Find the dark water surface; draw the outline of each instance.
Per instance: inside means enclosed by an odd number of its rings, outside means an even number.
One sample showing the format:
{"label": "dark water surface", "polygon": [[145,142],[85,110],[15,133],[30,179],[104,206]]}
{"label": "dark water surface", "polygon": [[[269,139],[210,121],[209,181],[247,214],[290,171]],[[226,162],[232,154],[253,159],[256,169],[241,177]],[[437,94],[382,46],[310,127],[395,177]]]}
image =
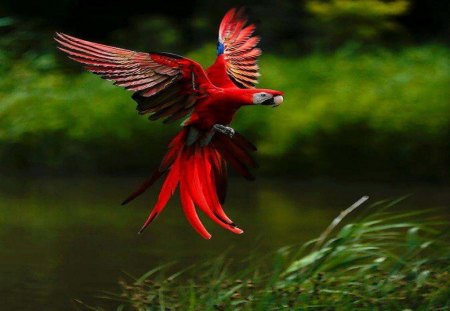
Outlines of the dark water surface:
{"label": "dark water surface", "polygon": [[119,205],[124,198],[141,180],[137,178],[89,178],[79,179],[1,179],[0,184],[0,310],[74,310],[73,298],[82,300],[90,304],[108,306],[94,298],[101,290],[118,291],[117,280],[126,276],[124,272],[139,275],[163,263],[174,261],[187,264],[202,263],[209,258],[217,257],[228,250],[226,257],[237,261],[241,258],[245,259],[256,252],[267,254],[285,245],[301,243],[317,236],[340,211],[364,195],[371,195],[371,202],[387,198],[393,198],[407,194],[414,195],[401,205],[411,209],[444,208],[441,212],[449,211],[450,193],[448,187],[399,185],[337,184],[305,183],[292,180],[260,180],[253,183],[233,180],[226,207],[229,216],[246,232],[238,236],[222,229],[203,217],[205,225],[214,237],[210,241],[203,240],[187,223],[179,205],[178,197],[174,198],[158,218],[143,235],[135,234],[144,221],[155,198],[157,187],[125,208]]}

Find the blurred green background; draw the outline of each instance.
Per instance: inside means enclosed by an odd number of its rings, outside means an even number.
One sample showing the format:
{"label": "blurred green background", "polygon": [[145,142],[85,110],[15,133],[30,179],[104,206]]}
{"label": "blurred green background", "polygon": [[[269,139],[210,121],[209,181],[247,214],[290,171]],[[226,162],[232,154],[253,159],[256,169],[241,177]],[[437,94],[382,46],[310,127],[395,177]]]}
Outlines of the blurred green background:
{"label": "blurred green background", "polygon": [[[4,310],[67,310],[75,297],[89,303],[99,291],[117,291],[117,280],[126,273],[138,276],[164,263],[175,261],[198,265],[207,259],[222,255],[244,271],[248,265],[242,259],[262,257],[288,244],[300,244],[319,235],[341,210],[364,195],[371,196],[371,202],[412,193],[413,197],[403,209],[412,212],[435,207],[437,219],[448,219],[450,169],[450,64],[448,0],[426,1],[387,0],[229,1],[222,0],[175,3],[168,1],[2,0],[0,4],[0,297]],[[174,198],[164,212],[143,235],[135,235],[160,191],[158,185],[124,209],[118,205],[134,187],[158,164],[170,139],[179,128],[178,124],[166,125],[138,116],[131,94],[89,73],[57,51],[53,38],[55,31],[65,32],[85,39],[141,51],[166,51],[188,56],[207,66],[214,61],[218,24],[228,8],[247,6],[250,18],[262,39],[261,76],[260,87],[285,91],[285,101],[280,108],[246,107],[240,111],[232,126],[260,147],[256,156],[260,164],[255,183],[232,179],[226,206],[227,214],[246,231],[240,237],[226,232],[205,218],[205,225],[213,235],[211,242],[200,239],[184,218],[178,199]],[[115,304],[104,305],[108,311]]]}
{"label": "blurred green background", "polygon": [[216,33],[219,21],[226,10],[232,6],[246,5],[252,22],[256,23],[264,53],[260,60],[261,74],[260,86],[285,91],[285,102],[279,109],[247,108],[239,112],[233,126],[259,146],[258,158],[263,176],[296,176],[308,179],[318,178],[380,181],[405,180],[442,182],[449,180],[450,155],[449,26],[447,14],[448,1],[378,1],[372,0],[284,1],[275,5],[270,1],[219,1],[176,4],[133,1],[55,1],[45,0],[38,2],[4,0],[0,6],[0,147],[0,170],[6,174],[24,173],[43,174],[131,174],[150,171],[158,162],[170,137],[178,130],[176,124],[169,128],[159,123],[152,123],[137,115],[129,93],[91,74],[87,73],[56,50],[53,38],[54,31],[61,31],[87,39],[137,50],[169,51],[189,56],[207,66],[214,61]]}

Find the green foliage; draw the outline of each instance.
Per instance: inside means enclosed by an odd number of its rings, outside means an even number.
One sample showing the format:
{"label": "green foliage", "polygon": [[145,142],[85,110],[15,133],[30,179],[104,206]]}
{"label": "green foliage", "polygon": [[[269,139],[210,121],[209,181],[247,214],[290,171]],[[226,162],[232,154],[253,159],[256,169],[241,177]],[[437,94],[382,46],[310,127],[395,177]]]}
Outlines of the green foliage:
{"label": "green foliage", "polygon": [[392,207],[398,208],[398,201],[375,203],[352,221],[336,231],[334,222],[322,237],[301,246],[290,246],[279,250],[271,261],[272,265],[269,269],[261,260],[253,259],[241,263],[236,273],[222,257],[199,267],[186,269],[171,274],[167,267],[155,268],[139,278],[132,278],[120,282],[122,290],[120,295],[108,294],[104,298],[119,302],[119,309],[152,310],[275,310],[283,309],[298,310],[313,308],[324,310],[406,310],[444,310],[450,307],[448,270],[450,262],[450,245],[445,229],[447,223],[431,220],[432,211],[412,212],[391,212]]}
{"label": "green foliage", "polygon": [[348,41],[353,41],[362,43],[377,42],[381,40],[383,34],[399,30],[399,26],[392,18],[405,14],[409,6],[409,0],[384,1],[380,0],[331,0],[327,1],[315,0],[309,0],[306,5],[307,11],[314,16],[320,29],[323,42],[322,44],[326,46],[333,46],[340,45]]}
{"label": "green foliage", "polygon": [[[284,60],[269,56],[262,61],[262,84],[286,92],[285,103],[279,110],[269,113],[262,111],[265,120],[258,128],[261,139],[258,144],[262,153],[286,165],[284,171],[301,167],[305,174],[316,175],[326,171],[336,175],[360,175],[364,170],[374,171],[368,174],[373,178],[387,177],[438,176],[443,177],[447,174],[444,168],[449,163],[441,156],[448,153],[445,141],[449,141],[450,105],[446,99],[450,98],[450,92],[447,86],[450,81],[448,50],[437,47],[406,49],[398,53],[378,51],[367,54],[356,54],[346,49],[330,56],[316,54],[304,59]],[[438,169],[439,162],[445,165]],[[433,171],[439,174],[428,174]]]}
{"label": "green foliage", "polygon": [[[266,174],[300,174],[306,176],[326,175],[386,179],[426,178],[441,179],[448,178],[448,153],[450,105],[446,99],[450,98],[449,49],[437,45],[405,49],[397,52],[380,50],[358,54],[346,48],[332,55],[313,54],[303,58],[282,58],[265,54],[261,60],[262,77],[260,86],[285,91],[285,103],[277,109],[262,107],[248,107],[239,112],[233,125],[237,130],[256,142],[259,148],[258,157]],[[13,63],[10,69],[4,69],[0,76],[0,164],[3,169],[42,169],[48,171],[98,171],[105,172],[150,169],[157,165],[169,139],[179,128],[178,123],[168,127],[158,122],[151,123],[137,115],[129,93],[89,73],[80,74],[61,70],[52,55],[46,54]],[[206,46],[188,55],[206,65],[214,59],[214,46]]]}

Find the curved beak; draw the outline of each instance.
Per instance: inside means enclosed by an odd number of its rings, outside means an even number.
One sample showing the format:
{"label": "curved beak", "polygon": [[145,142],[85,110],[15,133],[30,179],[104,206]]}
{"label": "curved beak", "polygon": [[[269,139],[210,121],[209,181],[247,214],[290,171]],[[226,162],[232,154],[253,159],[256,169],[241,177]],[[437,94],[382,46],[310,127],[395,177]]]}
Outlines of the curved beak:
{"label": "curved beak", "polygon": [[276,96],[272,99],[274,99],[274,103],[273,107],[276,107],[282,104],[284,99],[283,100],[283,96],[279,95],[277,96]]}

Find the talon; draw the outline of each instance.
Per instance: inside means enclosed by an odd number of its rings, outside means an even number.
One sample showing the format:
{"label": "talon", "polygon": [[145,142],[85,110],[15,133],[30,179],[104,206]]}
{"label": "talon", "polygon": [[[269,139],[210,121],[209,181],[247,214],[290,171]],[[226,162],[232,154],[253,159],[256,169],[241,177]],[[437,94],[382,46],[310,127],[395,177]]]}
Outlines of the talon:
{"label": "talon", "polygon": [[222,133],[230,137],[230,138],[234,136],[235,132],[233,128],[219,124],[215,124],[213,127],[214,130]]}

